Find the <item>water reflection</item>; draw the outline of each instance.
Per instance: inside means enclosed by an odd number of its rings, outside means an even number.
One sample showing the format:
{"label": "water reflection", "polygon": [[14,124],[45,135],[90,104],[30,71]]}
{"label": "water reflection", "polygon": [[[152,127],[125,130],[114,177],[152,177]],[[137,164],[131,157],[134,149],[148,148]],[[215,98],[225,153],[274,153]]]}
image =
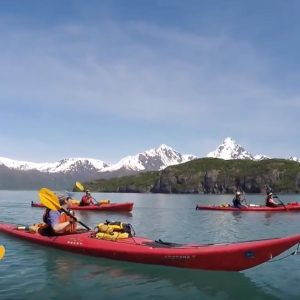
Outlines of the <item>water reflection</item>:
{"label": "water reflection", "polygon": [[239,211],[232,211],[231,214],[232,212],[232,216],[233,216],[235,221],[238,222],[243,216],[241,215],[245,212]]}
{"label": "water reflection", "polygon": [[264,225],[269,226],[272,224],[272,218],[274,214],[271,212],[265,212],[264,215],[265,218]]}
{"label": "water reflection", "polygon": [[[268,293],[264,288],[255,283],[243,273],[231,272],[216,272],[182,269],[169,267],[122,262],[101,258],[95,258],[43,247],[37,247],[29,243],[24,243],[18,240],[8,241],[9,248],[17,244],[19,251],[12,256],[13,251],[10,251],[9,261],[6,262],[6,277],[3,273],[0,288],[2,294],[1,299],[24,299],[16,295],[26,295],[25,299],[59,299],[63,295],[68,295],[68,299],[84,299],[88,298],[99,299],[100,294],[102,299],[119,299],[123,298],[140,299],[156,299],[160,298],[185,299],[226,299],[239,300],[247,295],[247,299],[259,299],[272,300],[278,298]],[[18,266],[22,266],[21,271]]]}
{"label": "water reflection", "polygon": [[55,251],[56,253],[49,252],[46,263],[43,266],[46,277],[51,276],[58,296],[65,289],[69,290],[73,287],[73,293],[78,297],[74,299],[81,299],[81,295],[92,297],[97,297],[98,292],[110,299],[127,298],[133,293],[132,289],[134,285],[134,299],[140,299],[141,296],[145,299],[155,299],[156,297],[165,295],[174,299],[183,299],[187,298],[194,299],[241,299],[243,295],[247,295],[247,299],[278,299],[269,294],[255,284],[243,273],[220,272],[214,272],[182,269],[159,266],[137,264],[114,261],[106,259],[87,257],[79,255],[71,256]]}

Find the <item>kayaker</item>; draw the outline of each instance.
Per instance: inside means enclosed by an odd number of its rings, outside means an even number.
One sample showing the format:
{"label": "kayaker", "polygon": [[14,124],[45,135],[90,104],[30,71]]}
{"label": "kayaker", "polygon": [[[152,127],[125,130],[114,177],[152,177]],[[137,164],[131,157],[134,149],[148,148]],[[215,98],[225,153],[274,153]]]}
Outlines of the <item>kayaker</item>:
{"label": "kayaker", "polygon": [[241,199],[241,195],[240,191],[237,191],[234,198],[233,197],[232,203],[233,201],[233,206],[237,208],[240,208],[247,207],[246,205],[242,204],[242,201],[245,201]]}
{"label": "kayaker", "polygon": [[[43,216],[43,220],[48,226],[42,228],[42,232],[41,233],[45,235],[58,235],[67,233],[71,233],[76,231],[76,224],[74,219],[69,216],[64,212],[60,210],[50,210],[47,207]],[[68,197],[65,199],[60,199],[59,201],[61,206],[66,208],[65,209],[67,210],[70,204],[70,198]]]}
{"label": "kayaker", "polygon": [[284,205],[281,203],[277,203],[273,198],[273,194],[270,190],[267,194],[266,201],[265,205],[269,207],[276,207]]}
{"label": "kayaker", "polygon": [[79,205],[81,206],[85,206],[92,205],[93,203],[93,197],[91,195],[89,190],[87,190],[86,189],[85,194],[82,198]]}

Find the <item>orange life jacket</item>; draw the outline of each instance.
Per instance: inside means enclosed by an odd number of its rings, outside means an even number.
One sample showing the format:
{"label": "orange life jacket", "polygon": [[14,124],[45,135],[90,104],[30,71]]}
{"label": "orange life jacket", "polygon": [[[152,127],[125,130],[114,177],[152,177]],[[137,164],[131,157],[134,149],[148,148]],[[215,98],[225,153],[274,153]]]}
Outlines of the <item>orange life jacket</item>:
{"label": "orange life jacket", "polygon": [[[62,223],[70,221],[71,217],[65,213],[63,211],[60,215],[59,219],[59,223]],[[72,223],[69,228],[70,229],[65,232],[75,232],[77,227],[76,224],[77,223]]]}
{"label": "orange life jacket", "polygon": [[[59,223],[67,222],[70,221],[71,217],[65,213],[63,212],[61,212],[59,218]],[[44,213],[43,218],[44,223],[48,224],[49,212],[51,211],[47,208]],[[77,227],[76,224],[77,223],[73,223],[66,232],[72,233],[70,232],[75,232]]]}

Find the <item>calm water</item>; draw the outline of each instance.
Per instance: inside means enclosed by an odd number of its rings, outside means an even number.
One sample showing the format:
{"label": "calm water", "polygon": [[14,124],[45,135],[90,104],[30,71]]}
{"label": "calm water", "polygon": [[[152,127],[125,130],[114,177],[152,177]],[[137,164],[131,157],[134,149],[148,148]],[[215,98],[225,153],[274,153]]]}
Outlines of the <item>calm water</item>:
{"label": "calm water", "polygon": [[[40,246],[0,234],[0,243],[6,247],[6,255],[0,262],[0,299],[44,299],[133,299],[243,299],[300,299],[300,256],[291,256],[275,262],[267,263],[239,273],[199,271],[121,262],[105,259],[89,257]],[[275,237],[298,233],[300,229],[300,213],[248,213],[196,211],[195,207],[197,203],[210,204],[225,203],[232,200],[230,196],[179,195],[124,194],[92,194],[98,200],[108,198],[115,202],[134,201],[133,214],[127,213],[91,212],[77,213],[81,220],[92,227],[106,220],[122,221],[133,225],[137,235],[179,243],[190,242],[207,243],[237,241]],[[22,192],[0,191],[0,221],[21,224],[29,224],[40,222],[43,210],[30,207],[30,200],[38,201],[37,192]],[[252,203],[260,204],[263,200],[263,195],[250,195],[246,198]],[[281,201],[300,201],[300,195],[282,195]],[[292,252],[296,247],[284,253],[282,257]]]}

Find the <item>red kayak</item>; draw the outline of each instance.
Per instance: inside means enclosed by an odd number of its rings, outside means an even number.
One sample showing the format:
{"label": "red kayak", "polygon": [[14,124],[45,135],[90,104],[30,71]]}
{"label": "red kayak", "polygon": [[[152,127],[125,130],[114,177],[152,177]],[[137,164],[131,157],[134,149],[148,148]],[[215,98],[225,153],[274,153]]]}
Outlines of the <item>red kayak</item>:
{"label": "red kayak", "polygon": [[263,212],[267,212],[265,211],[272,212],[295,212],[299,211],[300,213],[300,203],[296,202],[291,202],[293,203],[288,203],[284,205],[276,207],[269,207],[264,205],[260,205],[250,204],[247,207],[237,208],[233,206],[228,204],[218,205],[198,205],[196,206],[196,210],[207,210],[228,211],[246,211]]}
{"label": "red kayak", "polygon": [[[134,203],[130,202],[126,202],[124,203],[113,203],[96,205],[80,206],[77,204],[72,204],[70,207],[71,210],[75,210],[92,211],[124,211],[128,212],[132,211]],[[45,208],[45,206],[43,204],[34,202],[32,200],[31,205],[33,207],[41,207]]]}
{"label": "red kayak", "polygon": [[17,226],[10,224],[0,224],[0,231],[13,236],[35,243],[42,245],[82,254],[138,263],[162,265],[185,268],[209,270],[230,271],[241,271],[261,264],[269,260],[285,251],[300,242],[300,234],[286,237],[233,243],[213,244],[178,244],[160,241],[156,241],[140,237],[132,237],[116,241],[99,239],[95,237],[92,231],[87,232],[56,236],[44,236],[38,233],[33,233],[23,230],[18,230]]}

